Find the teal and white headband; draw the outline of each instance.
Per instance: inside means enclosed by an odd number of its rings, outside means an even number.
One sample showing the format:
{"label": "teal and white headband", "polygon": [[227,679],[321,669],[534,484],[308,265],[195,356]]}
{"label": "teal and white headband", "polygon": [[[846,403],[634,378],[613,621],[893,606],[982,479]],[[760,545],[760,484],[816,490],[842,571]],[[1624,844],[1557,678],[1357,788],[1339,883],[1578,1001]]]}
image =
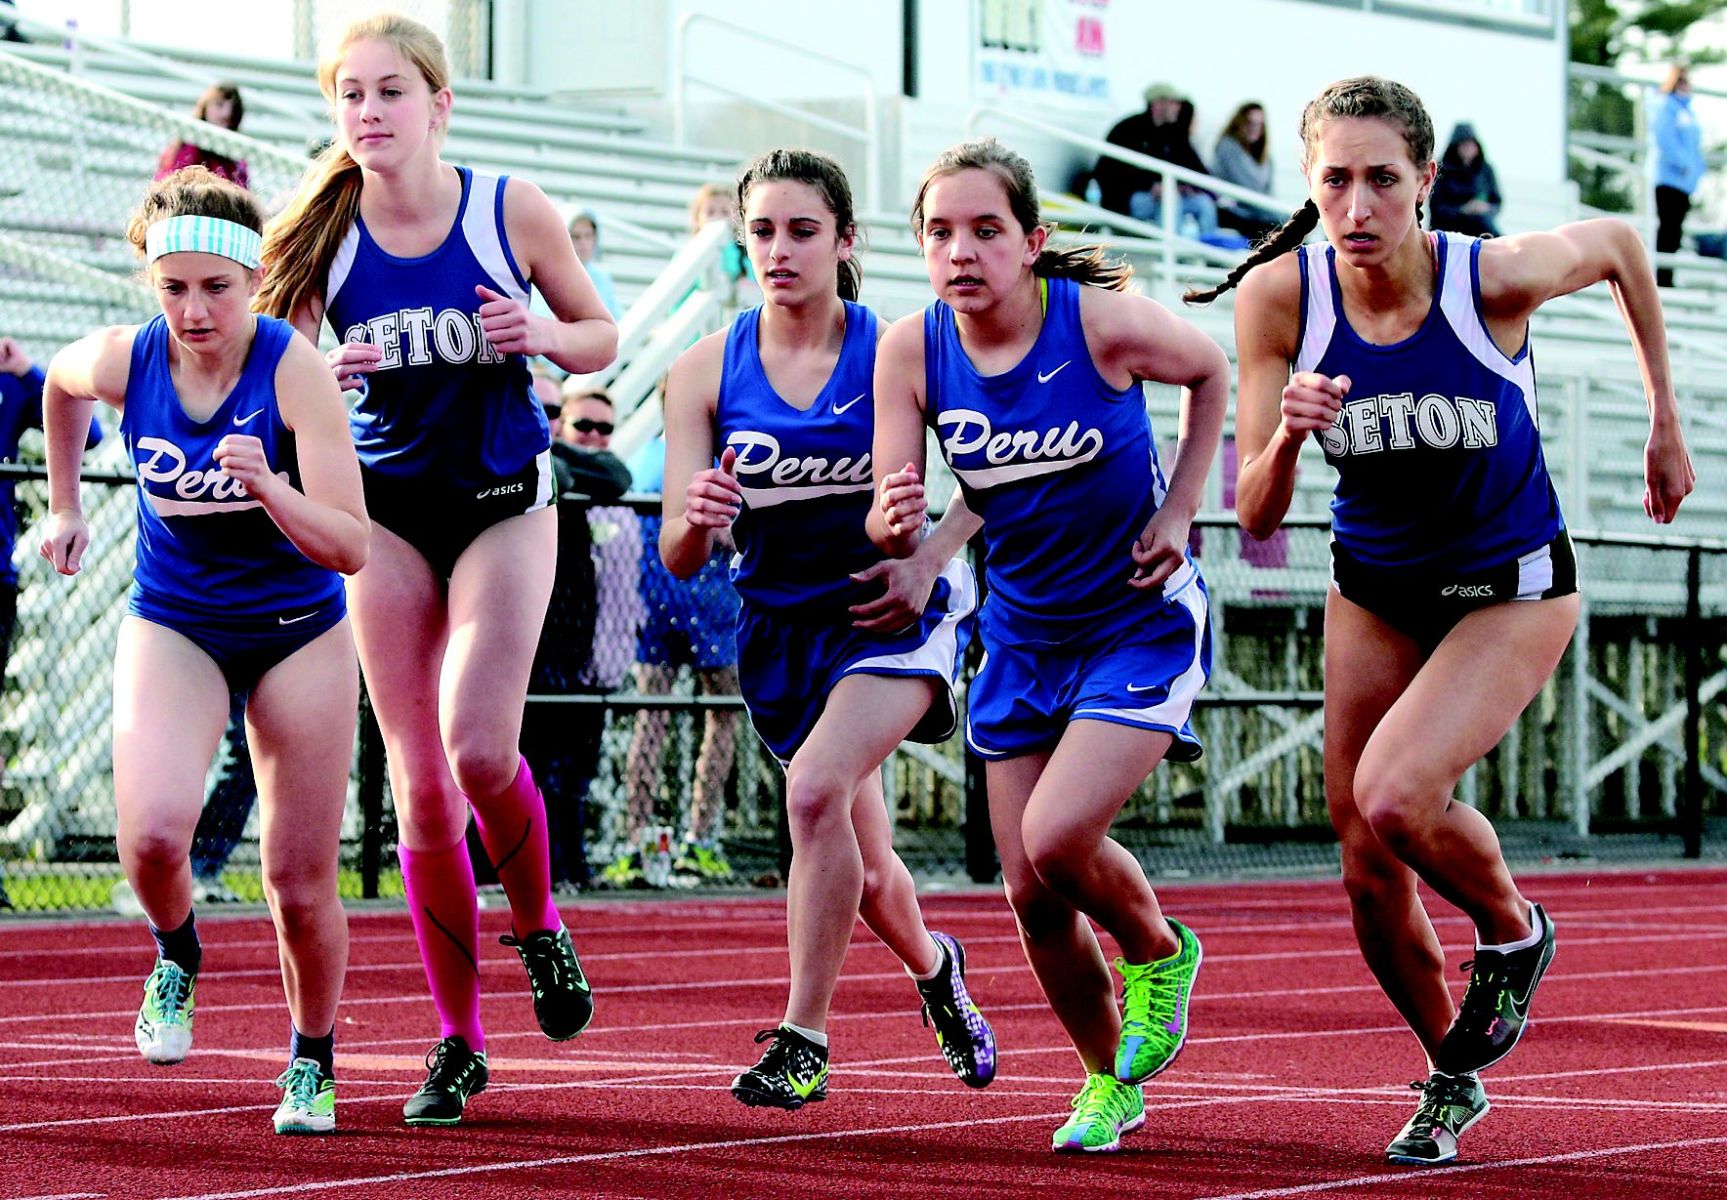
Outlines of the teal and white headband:
{"label": "teal and white headband", "polygon": [[182,215],[166,218],[151,224],[146,231],[146,257],[150,264],[165,255],[180,252],[195,252],[213,254],[233,260],[255,270],[261,263],[261,234],[245,226],[219,218],[197,215]]}

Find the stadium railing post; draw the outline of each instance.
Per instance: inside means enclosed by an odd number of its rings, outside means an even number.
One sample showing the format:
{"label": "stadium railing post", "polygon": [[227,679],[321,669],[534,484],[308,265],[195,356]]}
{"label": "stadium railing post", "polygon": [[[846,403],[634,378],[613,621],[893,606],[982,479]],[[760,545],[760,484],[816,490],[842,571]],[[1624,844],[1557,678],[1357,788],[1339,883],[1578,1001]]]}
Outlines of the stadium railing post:
{"label": "stadium railing post", "polygon": [[1694,545],[1687,550],[1686,638],[1684,665],[1686,699],[1684,780],[1681,819],[1684,858],[1700,859],[1703,821],[1702,741],[1703,625],[1701,613],[1701,583],[1702,547]]}
{"label": "stadium railing post", "polygon": [[362,691],[359,730],[358,796],[362,821],[360,870],[362,897],[375,900],[380,894],[383,830],[383,794],[385,774],[385,756],[383,739],[367,695]]}

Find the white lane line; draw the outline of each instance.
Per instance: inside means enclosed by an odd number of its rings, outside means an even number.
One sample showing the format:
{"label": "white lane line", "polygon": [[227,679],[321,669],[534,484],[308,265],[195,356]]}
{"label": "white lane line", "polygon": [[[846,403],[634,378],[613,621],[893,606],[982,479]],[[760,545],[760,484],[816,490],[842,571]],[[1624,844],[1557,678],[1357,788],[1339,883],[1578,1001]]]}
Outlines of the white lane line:
{"label": "white lane line", "polygon": [[1486,1170],[1506,1170],[1523,1167],[1588,1161],[1611,1157],[1671,1150],[1681,1150],[1727,1144],[1727,1137],[1710,1137],[1604,1148],[1500,1161],[1450,1165],[1433,1175],[1420,1171],[1388,1172],[1279,1188],[1272,1188],[1204,1197],[1198,1200],[1270,1200],[1364,1186],[1380,1187],[1410,1183],[1430,1183],[1437,1177],[1449,1178],[1459,1175]]}
{"label": "white lane line", "polygon": [[[1206,960],[1209,965],[1262,963],[1269,961],[1360,958],[1359,948],[1341,948],[1243,953],[1207,953]],[[695,988],[727,988],[789,983],[785,978],[762,979],[717,979],[644,984],[600,984],[606,994],[631,994],[678,991]],[[1636,934],[1590,938],[1569,937],[1563,943],[1566,948],[1649,944],[1727,939],[1727,929],[1718,934],[1700,934],[1689,930],[1678,934]],[[142,983],[143,971],[120,975],[0,980],[0,988],[38,988],[80,985]],[[1622,976],[1723,970],[1727,965],[1707,964],[1636,971],[1554,974],[1553,979],[1616,978]],[[200,971],[200,977],[210,982],[279,978],[280,966],[249,969]],[[349,965],[349,975],[405,972],[417,975],[425,969],[418,959],[402,962]],[[785,946],[673,952],[679,957],[707,955],[736,957],[752,953],[785,955]],[[1027,971],[1023,958],[1016,957],[1004,964],[968,963],[968,970],[974,975],[979,971]],[[640,952],[582,956],[584,963],[612,960],[640,961]],[[358,998],[344,1003],[377,1004],[423,999],[418,995]],[[1017,936],[969,938],[966,945],[1019,944]],[[481,963],[482,970],[513,974],[513,964],[502,958]],[[842,980],[875,980],[898,977],[893,973],[843,974]],[[29,1014],[0,1018],[4,1021],[43,1019],[40,1015]],[[1241,995],[1307,994],[1306,989],[1279,993],[1267,991]],[[878,945],[867,949],[886,950]]]}

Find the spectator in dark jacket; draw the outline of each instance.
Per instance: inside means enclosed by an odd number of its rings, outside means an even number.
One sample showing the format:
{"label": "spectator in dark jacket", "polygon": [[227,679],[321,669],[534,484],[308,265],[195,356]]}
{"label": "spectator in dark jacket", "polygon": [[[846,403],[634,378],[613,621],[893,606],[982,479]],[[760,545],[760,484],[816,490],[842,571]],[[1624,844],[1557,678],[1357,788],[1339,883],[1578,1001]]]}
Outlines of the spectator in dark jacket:
{"label": "spectator in dark jacket", "polygon": [[[1107,142],[1202,174],[1208,171],[1190,140],[1193,107],[1179,91],[1167,84],[1153,84],[1145,90],[1146,109],[1121,120],[1109,131]],[[1107,157],[1100,157],[1094,174],[1104,208],[1153,223],[1161,220],[1162,184],[1159,174]],[[1179,186],[1180,217],[1194,219],[1199,237],[1214,236],[1217,230],[1216,199],[1208,192],[1187,184]]]}
{"label": "spectator in dark jacket", "polygon": [[1478,237],[1495,237],[1501,232],[1496,221],[1502,202],[1494,170],[1488,162],[1472,124],[1460,121],[1454,128],[1441,160],[1438,174],[1431,193],[1432,214],[1431,229],[1457,232]]}

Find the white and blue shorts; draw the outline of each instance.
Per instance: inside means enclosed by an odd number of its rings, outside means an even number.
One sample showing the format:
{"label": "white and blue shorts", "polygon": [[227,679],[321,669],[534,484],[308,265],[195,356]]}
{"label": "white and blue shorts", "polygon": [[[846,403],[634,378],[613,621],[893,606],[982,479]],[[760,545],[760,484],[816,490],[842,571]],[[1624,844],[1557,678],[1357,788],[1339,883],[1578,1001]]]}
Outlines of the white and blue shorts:
{"label": "white and blue shorts", "polygon": [[958,723],[954,689],[963,654],[971,635],[977,600],[976,582],[968,565],[956,559],[941,572],[921,618],[900,632],[885,635],[830,621],[802,621],[745,603],[738,621],[739,685],[757,734],[781,763],[789,762],[821,717],[829,695],[842,677],[855,674],[932,677],[942,682],[939,696],[907,736],[910,740],[936,744],[953,735]]}
{"label": "white and blue shorts", "polygon": [[967,741],[980,756],[997,761],[1054,747],[1072,721],[1095,720],[1168,732],[1175,737],[1166,758],[1183,763],[1199,759],[1203,747],[1189,724],[1194,703],[1209,675],[1211,654],[1208,593],[1197,570],[1185,587],[1135,612],[1133,621],[1119,621],[1057,645],[1016,639],[1011,628],[986,619],[981,634],[987,654],[968,691]]}

